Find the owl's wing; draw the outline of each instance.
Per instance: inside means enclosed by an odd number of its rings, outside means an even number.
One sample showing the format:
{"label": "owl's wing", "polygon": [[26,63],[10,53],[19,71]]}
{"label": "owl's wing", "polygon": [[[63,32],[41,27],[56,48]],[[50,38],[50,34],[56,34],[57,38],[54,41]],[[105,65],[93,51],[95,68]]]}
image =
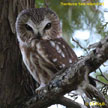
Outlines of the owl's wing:
{"label": "owl's wing", "polygon": [[40,41],[40,43],[39,43],[37,48],[39,49],[37,50],[43,60],[45,66],[46,65],[48,66],[52,69],[56,69],[53,71],[57,72],[56,71],[68,66],[71,64],[73,64],[76,60],[77,62],[77,57],[76,55],[70,46],[65,42],[63,38],[56,38],[58,39],[44,40]]}

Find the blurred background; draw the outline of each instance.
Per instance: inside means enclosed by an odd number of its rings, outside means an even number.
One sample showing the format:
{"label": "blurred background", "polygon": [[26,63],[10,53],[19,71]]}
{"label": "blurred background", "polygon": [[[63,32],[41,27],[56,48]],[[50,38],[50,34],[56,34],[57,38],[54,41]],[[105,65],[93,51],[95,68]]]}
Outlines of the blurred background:
{"label": "blurred background", "polygon": [[[63,32],[63,37],[73,49],[79,58],[87,55],[93,49],[89,48],[90,45],[100,41],[103,38],[107,36],[108,36],[108,0],[46,0],[49,7],[57,13],[60,19],[61,24]],[[91,76],[96,79],[100,80],[100,81],[105,83],[108,84],[108,62],[105,62],[101,67],[94,72],[91,73]],[[108,87],[102,84],[97,82],[97,87],[105,96],[107,100],[108,98]],[[63,5],[63,3],[80,3],[102,3],[102,5],[97,5],[87,6],[89,5],[79,6],[80,5],[75,6]],[[82,104],[84,103],[82,97],[78,96],[77,97],[73,96],[69,96],[69,94],[65,95],[67,96]],[[44,7],[44,3],[43,0],[36,0],[36,7]],[[64,106],[58,105],[54,105],[50,107],[48,108],[65,108]]]}

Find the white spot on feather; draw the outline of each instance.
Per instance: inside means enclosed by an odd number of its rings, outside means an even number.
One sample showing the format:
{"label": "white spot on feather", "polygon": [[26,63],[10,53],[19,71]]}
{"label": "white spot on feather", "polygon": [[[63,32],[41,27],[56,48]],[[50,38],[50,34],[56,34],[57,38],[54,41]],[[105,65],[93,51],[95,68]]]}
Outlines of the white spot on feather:
{"label": "white spot on feather", "polygon": [[64,44],[63,47],[64,48],[65,48]]}
{"label": "white spot on feather", "polygon": [[58,53],[61,53],[62,51],[59,46],[60,45],[56,45],[56,49]]}
{"label": "white spot on feather", "polygon": [[36,44],[38,50],[40,50],[41,46],[39,42],[38,44]]}
{"label": "white spot on feather", "polygon": [[65,67],[65,64],[63,64],[58,67],[63,68]]}
{"label": "white spot on feather", "polygon": [[69,63],[72,63],[72,60],[70,58]]}
{"label": "white spot on feather", "polygon": [[52,41],[50,41],[51,46],[54,47],[55,47],[55,43]]}
{"label": "white spot on feather", "polygon": [[55,58],[54,57],[53,62],[56,62],[57,60],[57,58]]}
{"label": "white spot on feather", "polygon": [[60,48],[57,44],[56,46],[56,49],[57,51],[61,49]]}
{"label": "white spot on feather", "polygon": [[57,52],[60,53],[62,52],[60,48]]}
{"label": "white spot on feather", "polygon": [[62,64],[62,67],[65,67],[65,64]]}
{"label": "white spot on feather", "polygon": [[61,54],[63,58],[65,57],[64,53],[62,52]]}

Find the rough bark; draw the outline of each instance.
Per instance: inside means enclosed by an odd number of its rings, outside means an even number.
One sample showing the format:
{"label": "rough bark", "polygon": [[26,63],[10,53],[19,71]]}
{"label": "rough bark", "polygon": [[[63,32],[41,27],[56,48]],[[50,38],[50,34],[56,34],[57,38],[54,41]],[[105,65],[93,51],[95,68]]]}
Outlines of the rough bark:
{"label": "rough bark", "polygon": [[[33,8],[35,4],[34,1],[36,0],[0,0],[0,108],[7,108],[11,106],[11,107],[18,104],[21,100],[27,96],[31,95],[32,93],[29,86],[30,80],[31,82],[31,86],[33,82],[32,78],[28,77],[30,76],[27,72],[25,73],[23,72],[27,70],[24,70],[22,64],[22,60],[18,45],[18,44],[15,33],[15,24],[16,18],[18,14],[22,9],[31,7],[32,8]],[[28,80],[25,79],[28,78]],[[28,88],[27,90],[25,89]]]}

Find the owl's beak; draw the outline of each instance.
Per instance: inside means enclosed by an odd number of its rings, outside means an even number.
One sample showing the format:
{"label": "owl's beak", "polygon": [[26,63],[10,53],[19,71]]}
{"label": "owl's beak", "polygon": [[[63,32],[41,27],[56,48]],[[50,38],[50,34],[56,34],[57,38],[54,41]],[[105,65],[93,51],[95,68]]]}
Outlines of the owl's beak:
{"label": "owl's beak", "polygon": [[38,32],[36,36],[37,39],[41,39],[42,37],[42,35]]}

